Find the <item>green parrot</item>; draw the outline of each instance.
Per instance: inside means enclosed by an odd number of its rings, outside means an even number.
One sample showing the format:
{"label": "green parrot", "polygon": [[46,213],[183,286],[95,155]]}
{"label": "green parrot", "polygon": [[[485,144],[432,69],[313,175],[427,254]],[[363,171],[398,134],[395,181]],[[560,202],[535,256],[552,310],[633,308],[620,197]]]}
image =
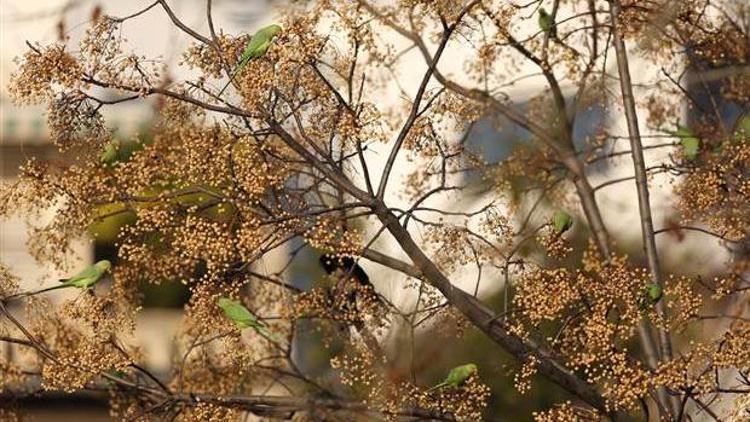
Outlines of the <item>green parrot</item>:
{"label": "green parrot", "polygon": [[671,133],[680,139],[680,143],[683,149],[685,155],[689,160],[693,160],[697,157],[700,147],[700,139],[688,128],[684,126],[678,125],[677,131]]}
{"label": "green parrot", "polygon": [[101,260],[81,271],[68,279],[61,279],[62,285],[60,286],[56,286],[56,288],[72,287],[76,287],[84,289],[89,288],[99,281],[106,272],[110,270],[111,266],[111,262],[107,260]]}
{"label": "green parrot", "polygon": [[273,39],[275,37],[282,31],[282,27],[276,24],[272,24],[257,31],[251,38],[241,56],[228,82],[221,90],[217,96],[221,96],[224,91],[234,79],[238,72],[246,66],[249,62],[251,60],[264,56],[270,47]]}
{"label": "green parrot", "polygon": [[119,157],[119,152],[121,145],[120,140],[115,140],[108,143],[104,148],[100,156],[100,160],[102,164],[109,166],[115,163]]}
{"label": "green parrot", "polygon": [[647,283],[643,290],[643,295],[641,299],[639,304],[641,309],[644,309],[655,304],[659,302],[663,296],[663,288],[659,284],[655,283]]}
{"label": "green parrot", "polygon": [[258,320],[258,318],[239,302],[223,297],[218,300],[218,305],[222,310],[225,316],[233,322],[239,329],[252,328],[257,332],[263,336],[271,339],[278,340],[278,336],[269,330],[265,324]]}
{"label": "green parrot", "polygon": [[4,299],[12,298],[33,296],[39,294],[54,290],[72,287],[76,287],[82,289],[88,289],[98,282],[106,272],[110,270],[112,264],[107,260],[102,260],[82,270],[78,273],[71,277],[66,279],[60,279],[61,284],[54,286],[34,291],[21,293],[7,297]]}
{"label": "green parrot", "polygon": [[445,387],[452,388],[457,388],[467,380],[473,374],[477,373],[478,369],[477,365],[473,363],[468,363],[454,368],[450,371],[444,380],[427,391],[431,391]]}
{"label": "green parrot", "polygon": [[46,288],[26,294],[29,296],[49,291],[71,287],[86,289],[90,288],[99,281],[106,272],[110,270],[112,264],[107,260],[101,260],[90,266],[89,266],[73,276],[69,278],[59,280],[62,284],[52,287]]}
{"label": "green parrot", "polygon": [[554,17],[551,15],[542,7],[539,10],[538,22],[540,29],[544,32],[549,34],[550,38],[555,39],[557,38],[557,29],[556,25],[554,21]]}
{"label": "green parrot", "polygon": [[552,220],[553,226],[557,234],[561,234],[565,232],[571,228],[573,224],[573,220],[571,216],[563,211],[558,211],[553,214]]}
{"label": "green parrot", "polygon": [[746,139],[750,140],[750,116],[744,116],[737,122],[734,134],[735,139],[739,140]]}

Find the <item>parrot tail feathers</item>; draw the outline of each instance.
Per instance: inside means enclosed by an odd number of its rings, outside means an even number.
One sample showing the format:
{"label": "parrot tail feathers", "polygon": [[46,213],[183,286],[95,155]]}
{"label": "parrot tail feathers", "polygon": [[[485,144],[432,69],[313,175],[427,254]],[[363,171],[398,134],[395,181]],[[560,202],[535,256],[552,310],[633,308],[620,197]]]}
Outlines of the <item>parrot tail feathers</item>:
{"label": "parrot tail feathers", "polygon": [[217,95],[217,97],[221,97],[221,96],[226,89],[232,82],[234,78],[233,75],[228,82],[224,85]]}
{"label": "parrot tail feathers", "polygon": [[30,293],[29,295],[34,295],[46,292],[65,288],[70,287],[70,285],[68,284],[61,284],[54,286],[50,287],[41,289]]}
{"label": "parrot tail feathers", "polygon": [[253,330],[266,339],[278,342],[282,340],[281,336],[277,333],[273,331],[266,325],[262,323],[256,322],[248,326],[254,329]]}
{"label": "parrot tail feathers", "polygon": [[256,329],[260,335],[261,334],[264,337],[270,340],[277,342],[281,341],[281,337],[276,333],[272,331],[265,327],[260,327]]}
{"label": "parrot tail feathers", "polygon": [[447,383],[443,382],[440,383],[426,390],[426,392],[431,392],[442,388],[447,386]]}
{"label": "parrot tail feathers", "polygon": [[222,88],[217,95],[217,97],[221,97],[223,93],[229,86],[232,83],[239,72],[243,65],[241,64],[240,64],[231,72],[229,80],[227,82]]}

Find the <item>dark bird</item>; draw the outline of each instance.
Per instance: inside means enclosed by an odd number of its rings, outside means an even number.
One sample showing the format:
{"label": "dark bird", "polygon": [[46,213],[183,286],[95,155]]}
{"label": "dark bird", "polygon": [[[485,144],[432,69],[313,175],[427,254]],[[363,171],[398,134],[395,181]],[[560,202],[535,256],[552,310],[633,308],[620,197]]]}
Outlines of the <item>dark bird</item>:
{"label": "dark bird", "polygon": [[353,278],[362,285],[370,285],[370,281],[368,276],[362,268],[355,262],[353,258],[345,256],[343,257],[334,256],[329,254],[322,254],[319,259],[321,265],[327,274],[331,274],[340,269],[345,274]]}
{"label": "dark bird", "polygon": [[[370,282],[369,276],[365,272],[351,257],[345,256],[337,256],[329,254],[322,254],[319,259],[321,265],[328,275],[336,273],[339,277],[339,281],[331,292],[335,295],[345,294],[347,304],[344,306],[354,311],[357,307],[357,300],[358,292],[370,292],[374,294],[374,290]],[[352,285],[350,281],[354,281],[357,285]]]}
{"label": "dark bird", "polygon": [[[368,276],[362,267],[357,264],[353,258],[345,256],[339,256],[328,254],[322,254],[319,259],[320,264],[327,274],[333,274],[338,280],[334,286],[329,290],[329,296],[334,303],[339,303],[340,309],[351,318],[348,323],[358,332],[364,342],[373,350],[379,350],[378,341],[366,326],[363,317],[364,313],[374,312],[378,315],[385,310],[384,302],[377,294]],[[348,328],[342,333],[346,338],[350,337]]]}

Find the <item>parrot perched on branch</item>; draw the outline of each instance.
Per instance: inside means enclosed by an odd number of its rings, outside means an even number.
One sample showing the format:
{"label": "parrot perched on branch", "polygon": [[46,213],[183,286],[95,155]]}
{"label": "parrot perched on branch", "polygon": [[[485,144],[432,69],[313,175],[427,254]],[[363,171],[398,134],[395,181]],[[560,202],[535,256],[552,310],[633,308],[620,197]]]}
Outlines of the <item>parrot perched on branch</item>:
{"label": "parrot perched on branch", "polygon": [[562,211],[558,211],[554,213],[552,219],[552,223],[555,231],[558,235],[563,233],[570,229],[573,225],[573,221],[572,217],[568,214]]}
{"label": "parrot perched on branch", "polygon": [[218,95],[220,97],[224,91],[234,79],[237,74],[252,60],[264,56],[270,47],[274,38],[282,31],[282,27],[276,24],[272,24],[257,31],[251,38],[241,56],[226,85],[221,90]]}
{"label": "parrot perched on branch", "polygon": [[549,35],[550,38],[555,39],[557,38],[557,28],[553,17],[543,7],[539,9],[538,23],[541,30]]}
{"label": "parrot perched on branch", "polygon": [[656,283],[649,283],[645,285],[643,291],[643,295],[641,299],[639,304],[641,309],[645,309],[659,302],[663,296],[663,290],[662,286]]}
{"label": "parrot perched on branch", "polygon": [[105,145],[100,155],[100,159],[101,163],[107,166],[114,164],[118,160],[119,156],[119,151],[121,147],[121,144],[119,140],[114,140]]}
{"label": "parrot perched on branch", "polygon": [[696,158],[700,149],[700,138],[696,136],[692,130],[684,126],[678,125],[677,131],[670,133],[674,136],[678,137],[686,158],[692,160]]}
{"label": "parrot perched on branch", "polygon": [[456,388],[463,384],[470,376],[478,372],[478,368],[476,364],[471,363],[458,366],[451,370],[443,381],[426,391],[432,391],[438,389],[447,387],[450,388]]}
{"label": "parrot perched on branch", "polygon": [[64,284],[55,287],[57,288],[74,287],[83,288],[89,288],[99,281],[106,272],[110,270],[111,266],[111,262],[107,260],[102,260],[84,269],[70,278],[58,280]]}
{"label": "parrot perched on branch", "polygon": [[10,298],[34,296],[35,295],[46,292],[71,287],[76,287],[82,289],[88,289],[94,286],[112,266],[109,260],[101,260],[92,265],[87,267],[68,279],[60,279],[61,284],[54,286],[30,292],[25,292],[10,296]]}
{"label": "parrot perched on branch", "polygon": [[244,306],[239,301],[235,301],[225,297],[218,299],[218,305],[222,310],[225,316],[233,322],[239,329],[252,328],[257,332],[263,336],[274,340],[278,340],[278,336],[269,330],[267,326],[262,322]]}

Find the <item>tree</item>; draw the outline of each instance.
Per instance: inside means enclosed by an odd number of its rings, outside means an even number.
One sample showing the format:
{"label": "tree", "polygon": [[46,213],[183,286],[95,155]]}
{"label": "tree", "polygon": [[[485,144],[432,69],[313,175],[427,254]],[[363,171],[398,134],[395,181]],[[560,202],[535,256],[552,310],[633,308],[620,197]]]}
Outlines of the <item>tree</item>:
{"label": "tree", "polygon": [[[79,46],[30,44],[9,87],[17,103],[48,103],[52,140],[70,159],[69,165],[30,160],[17,183],[4,187],[0,214],[57,206],[52,223],[36,230],[30,247],[39,259],[63,266],[69,240],[85,234],[91,223],[126,213],[136,217],[119,231],[111,289],[88,293],[52,312],[41,295],[23,294],[10,274],[2,276],[3,341],[23,346],[38,359],[37,372],[6,364],[3,389],[21,395],[25,380],[40,379],[42,388],[68,391],[107,388],[115,416],[225,420],[249,412],[260,416],[352,419],[356,417],[476,420],[487,416],[488,377],[507,376],[482,366],[457,387],[430,389],[436,380],[418,376],[413,346],[407,373],[396,372],[382,333],[400,330],[413,338],[418,330],[452,321],[478,331],[517,360],[516,388],[525,394],[535,373],[557,385],[569,399],[534,416],[540,420],[655,418],[680,421],[704,413],[720,420],[716,399],[729,403],[750,393],[750,324],[744,312],[748,303],[745,246],[750,223],[746,189],[750,148],[749,6],[740,0],[516,2],[495,0],[382,2],[331,0],[285,6],[280,32],[264,55],[233,71],[249,37],[225,35],[212,24],[211,0],[207,1],[208,34],[198,33],[174,14],[165,0],[159,0],[128,17],[98,17]],[[138,311],[137,283],[183,280],[191,290],[175,375],[165,381],[150,373],[120,339]],[[125,52],[118,25],[159,9],[194,43],[184,54],[184,65],[197,72],[191,80],[166,81],[156,61]],[[153,140],[112,164],[93,159],[110,147],[111,136],[100,113],[103,106],[152,98],[163,98]],[[682,274],[662,268],[656,235],[698,231],[733,251],[720,274]],[[643,254],[616,246],[596,194],[601,188],[635,180]],[[530,138],[499,163],[487,163],[465,141],[476,121],[502,117],[527,131]],[[279,271],[264,271],[263,257],[300,240],[325,256],[329,282],[304,292],[289,282],[287,268],[302,256],[295,251]],[[347,345],[331,357],[334,379],[317,379],[298,367],[291,354],[301,321],[317,322],[327,345],[337,340]],[[668,172],[676,183],[673,198],[679,222],[655,230],[648,178]],[[417,303],[399,307],[363,276],[359,263],[371,262],[401,275],[400,286],[414,291]],[[609,119],[626,121],[625,134],[604,127],[583,142],[575,138],[577,119],[593,104],[605,104]],[[422,57],[418,83],[403,88],[401,105],[388,110],[378,102],[394,92],[393,76],[409,54]],[[596,163],[632,157],[632,175],[593,186],[591,167]],[[536,77],[546,85],[521,108],[504,93],[522,79]],[[691,95],[692,86],[674,72],[690,73],[693,85],[719,84],[707,107]],[[224,315],[217,302],[222,298],[257,329],[244,331]],[[506,305],[479,296],[480,284],[503,282]],[[418,164],[404,187],[392,180],[404,155]],[[547,2],[557,37],[536,27],[536,10]],[[475,290],[465,291],[453,282],[468,268],[478,268]],[[649,83],[632,82],[634,60],[659,76]],[[643,150],[675,149],[668,160],[647,166]],[[23,300],[30,320],[22,322],[7,309],[7,302]],[[462,57],[460,72],[449,72],[448,53]],[[388,235],[398,248],[393,254],[378,247]],[[450,206],[457,201],[482,203],[476,210]],[[258,390],[269,383],[285,390],[282,395]],[[408,196],[408,208],[393,206],[397,194]],[[617,140],[627,138],[631,149],[612,150]],[[117,100],[103,99],[101,92],[121,93]],[[559,224],[560,211],[578,215]],[[687,122],[680,108],[692,104]],[[746,412],[740,398],[732,412]],[[727,103],[735,112],[721,115]],[[232,88],[219,94],[228,79]]]}

